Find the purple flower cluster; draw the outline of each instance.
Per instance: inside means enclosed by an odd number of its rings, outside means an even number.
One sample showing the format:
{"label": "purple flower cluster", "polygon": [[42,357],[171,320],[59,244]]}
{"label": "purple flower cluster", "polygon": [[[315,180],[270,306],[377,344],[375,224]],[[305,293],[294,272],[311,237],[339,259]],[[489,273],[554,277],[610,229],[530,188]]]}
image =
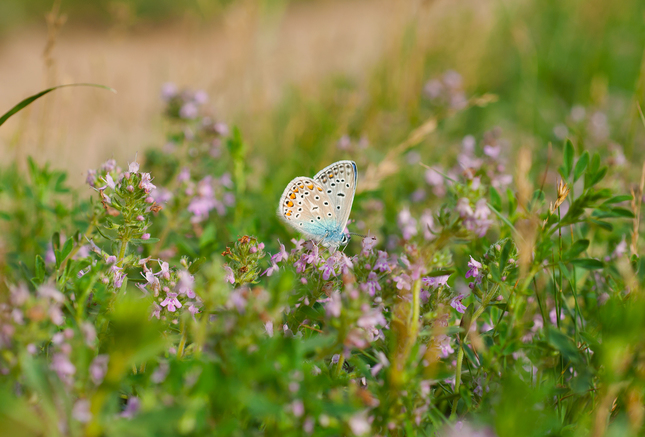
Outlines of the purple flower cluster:
{"label": "purple flower cluster", "polygon": [[153,307],[152,316],[160,319],[163,314],[176,313],[179,309],[183,308],[189,312],[193,317],[199,312],[202,305],[201,299],[196,294],[194,290],[194,278],[187,270],[183,269],[178,270],[170,267],[168,263],[157,259],[160,269],[156,273],[146,264],[151,260],[148,258],[140,261],[143,270],[141,274],[146,279],[145,283],[138,287],[146,294],[152,294],[157,301],[153,303]]}
{"label": "purple flower cluster", "polygon": [[489,184],[497,189],[502,189],[511,184],[513,180],[512,176],[506,173],[506,169],[505,156],[508,154],[502,153],[510,148],[510,144],[501,137],[501,129],[497,128],[483,134],[481,153],[476,150],[477,140],[471,135],[467,135],[462,141],[462,150],[457,159],[458,163],[465,172],[465,176],[473,185],[473,190],[477,190],[482,182]]}
{"label": "purple flower cluster", "polygon": [[211,176],[207,176],[195,183],[191,181],[189,170],[185,168],[177,177],[177,181],[182,183],[184,194],[190,198],[187,210],[193,215],[191,219],[191,223],[199,223],[205,221],[208,217],[211,211],[215,210],[221,216],[226,213],[226,208],[235,204],[235,196],[229,191],[232,186],[230,175],[226,173],[219,178],[214,178]]}
{"label": "purple flower cluster", "polygon": [[484,236],[493,223],[493,221],[488,217],[491,215],[491,211],[485,199],[479,199],[474,206],[474,209],[471,205],[471,201],[465,197],[461,197],[457,203],[456,210],[462,218],[465,228],[480,237]]}
{"label": "purple flower cluster", "polygon": [[195,119],[199,116],[201,107],[208,102],[209,98],[206,92],[202,90],[193,91],[187,90],[180,91],[174,83],[166,83],[162,85],[161,96],[162,100],[167,103],[168,107],[166,113],[172,117],[176,117],[187,120],[191,120]]}
{"label": "purple flower cluster", "polygon": [[432,212],[429,210],[424,210],[422,214],[418,220],[413,217],[408,207],[401,209],[398,215],[398,224],[404,240],[409,240],[418,234],[420,228],[423,236],[426,241],[434,240],[436,231]]}
{"label": "purple flower cluster", "polygon": [[460,110],[465,108],[468,103],[463,87],[462,78],[460,74],[453,70],[448,70],[442,76],[430,80],[424,85],[423,92],[424,95],[434,106],[445,107],[455,110]]}

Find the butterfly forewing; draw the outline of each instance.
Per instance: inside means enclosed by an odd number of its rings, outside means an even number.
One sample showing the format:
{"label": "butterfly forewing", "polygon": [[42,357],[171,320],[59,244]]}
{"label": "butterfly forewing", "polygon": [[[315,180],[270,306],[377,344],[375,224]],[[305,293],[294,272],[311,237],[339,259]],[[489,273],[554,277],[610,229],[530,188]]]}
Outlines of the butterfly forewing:
{"label": "butterfly forewing", "polygon": [[321,242],[333,227],[336,216],[333,203],[322,185],[311,178],[303,177],[297,177],[290,182],[285,189],[281,198],[278,212],[280,217],[307,237]]}
{"label": "butterfly forewing", "polygon": [[346,160],[334,163],[317,173],[313,179],[322,186],[323,192],[329,196],[336,221],[338,226],[343,230],[349,217],[355,193],[357,180],[357,169],[356,164],[352,161]]}

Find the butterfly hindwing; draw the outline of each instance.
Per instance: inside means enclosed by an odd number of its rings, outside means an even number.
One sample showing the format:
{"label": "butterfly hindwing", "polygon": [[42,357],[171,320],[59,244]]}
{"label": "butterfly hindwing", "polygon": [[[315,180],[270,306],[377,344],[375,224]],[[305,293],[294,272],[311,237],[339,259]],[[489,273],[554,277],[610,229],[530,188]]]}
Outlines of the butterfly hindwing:
{"label": "butterfly hindwing", "polygon": [[334,212],[333,217],[335,217],[337,224],[341,231],[345,228],[351,209],[356,189],[357,177],[357,168],[355,162],[348,160],[339,161],[330,165],[316,174],[313,179],[323,188],[323,193],[329,195]]}
{"label": "butterfly hindwing", "polygon": [[282,195],[278,211],[279,216],[287,223],[302,233],[307,237],[320,242],[326,238],[335,222],[335,214],[332,201],[321,184],[309,177],[297,177],[288,184]]}

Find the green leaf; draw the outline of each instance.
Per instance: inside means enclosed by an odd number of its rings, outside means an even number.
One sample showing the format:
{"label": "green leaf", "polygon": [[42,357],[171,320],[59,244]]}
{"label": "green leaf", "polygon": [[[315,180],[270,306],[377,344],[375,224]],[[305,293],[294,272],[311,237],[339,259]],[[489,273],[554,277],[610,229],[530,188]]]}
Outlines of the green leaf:
{"label": "green leaf", "polygon": [[585,170],[589,162],[589,154],[586,150],[584,152],[578,160],[575,166],[574,171],[574,182],[578,180]]}
{"label": "green leaf", "polygon": [[548,327],[548,342],[553,348],[557,350],[567,359],[573,362],[580,362],[581,356],[572,339],[568,337],[556,328],[550,325]]}
{"label": "green leaf", "polygon": [[508,210],[508,215],[511,216],[516,211],[517,207],[517,201],[514,194],[512,190],[508,189],[507,190]]}
{"label": "green leaf", "polygon": [[55,232],[52,236],[52,248],[55,250],[59,250],[60,248],[60,236],[59,232]]}
{"label": "green leaf", "polygon": [[42,284],[44,280],[46,274],[46,270],[45,263],[43,259],[40,255],[36,255],[35,262],[35,278],[34,278],[38,284]]}
{"label": "green leaf", "polygon": [[505,217],[495,208],[489,203],[488,204],[489,208],[509,227],[512,231],[517,232],[516,230],[510,221]]}
{"label": "green leaf", "polygon": [[602,218],[621,218],[619,217],[628,218],[635,218],[633,212],[625,208],[617,207],[610,208],[601,210],[595,210],[591,213],[593,217]]}
{"label": "green leaf", "polygon": [[589,246],[590,242],[586,239],[581,239],[574,242],[570,248],[564,253],[563,259],[568,260],[575,258],[581,253],[585,251]]}
{"label": "green leaf", "polygon": [[595,152],[593,156],[591,161],[590,170],[592,174],[597,172],[599,170],[600,166],[600,156],[598,152]]}
{"label": "green leaf", "polygon": [[586,189],[593,186],[598,182],[604,177],[604,173],[597,179],[600,168],[600,155],[596,152],[593,156],[591,160],[591,164],[585,174],[584,181],[584,188]]}
{"label": "green leaf", "polygon": [[510,253],[513,247],[513,241],[509,238],[505,243],[503,247],[502,248],[500,256],[500,260],[499,262],[502,269],[502,270],[505,268],[509,258],[510,257]]}
{"label": "green leaf", "polygon": [[573,167],[574,155],[574,148],[571,141],[568,138],[565,143],[563,161],[563,167],[562,169],[565,173],[561,175],[567,180],[571,172]]}
{"label": "green leaf", "polygon": [[596,219],[589,218],[587,221],[601,227],[602,228],[610,232],[613,231],[613,226],[609,223],[599,220],[594,220]]}
{"label": "green leaf", "polygon": [[604,268],[603,262],[599,260],[591,258],[582,258],[576,259],[570,261],[572,265],[588,270],[595,270]]}
{"label": "green leaf", "polygon": [[603,166],[594,176],[591,183],[592,186],[595,185],[601,181],[605,176],[608,170],[608,166]]}
{"label": "green leaf", "polygon": [[635,217],[634,213],[630,210],[625,208],[619,207],[614,207],[609,210],[618,217],[632,218],[636,218]]}
{"label": "green leaf", "polygon": [[117,92],[109,87],[103,85],[87,83],[80,83],[76,84],[71,84],[61,85],[47,89],[29,97],[23,100],[16,105],[7,112],[4,115],[0,116],[0,126],[6,122],[9,118],[36,100],[54,90],[65,87],[84,86],[96,87],[106,89],[115,93]]}
{"label": "green leaf", "polygon": [[545,200],[545,196],[544,192],[540,189],[536,189],[538,190],[535,190],[532,197],[532,201],[535,202],[542,202]]}
{"label": "green leaf", "polygon": [[65,243],[62,249],[60,250],[55,250],[57,269],[61,265],[63,261],[71,252],[73,248],[73,238],[69,238]]}
{"label": "green leaf", "polygon": [[479,365],[479,360],[477,359],[472,349],[466,345],[464,345],[463,348],[465,355],[472,365],[476,368],[478,368],[480,364]]}
{"label": "green leaf", "polygon": [[602,204],[613,204],[622,202],[626,201],[630,201],[634,198],[630,195],[619,195],[617,196],[611,197],[611,198],[607,200]]}
{"label": "green leaf", "polygon": [[194,274],[197,273],[206,260],[206,258],[204,257],[200,257],[191,263],[188,270],[190,274]]}
{"label": "green leaf", "polygon": [[129,240],[129,243],[131,243],[135,245],[148,244],[159,242],[161,240],[158,238],[150,238],[146,240],[140,239],[133,239]]}
{"label": "green leaf", "polygon": [[204,230],[202,234],[199,239],[199,245],[200,249],[205,247],[213,243],[216,239],[216,227],[210,223]]}
{"label": "green leaf", "polygon": [[501,196],[497,190],[493,187],[490,187],[490,192],[491,204],[499,211],[501,211],[502,207],[502,201]]}

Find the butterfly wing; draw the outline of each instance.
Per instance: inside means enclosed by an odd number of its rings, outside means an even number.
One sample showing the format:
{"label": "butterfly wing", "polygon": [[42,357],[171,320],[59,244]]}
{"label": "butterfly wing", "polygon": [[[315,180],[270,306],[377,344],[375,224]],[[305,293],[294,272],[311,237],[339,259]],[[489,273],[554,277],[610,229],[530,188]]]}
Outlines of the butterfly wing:
{"label": "butterfly wing", "polygon": [[278,209],[278,215],[288,224],[305,235],[305,237],[321,242],[331,233],[335,226],[336,218],[334,204],[323,186],[312,178],[304,177],[297,177],[288,184],[282,195]]}
{"label": "butterfly wing", "polygon": [[354,161],[347,160],[343,160],[330,165],[316,174],[313,179],[323,188],[323,193],[329,196],[337,225],[336,226],[340,228],[340,232],[343,232],[350,214],[356,189],[357,177],[357,167]]}

